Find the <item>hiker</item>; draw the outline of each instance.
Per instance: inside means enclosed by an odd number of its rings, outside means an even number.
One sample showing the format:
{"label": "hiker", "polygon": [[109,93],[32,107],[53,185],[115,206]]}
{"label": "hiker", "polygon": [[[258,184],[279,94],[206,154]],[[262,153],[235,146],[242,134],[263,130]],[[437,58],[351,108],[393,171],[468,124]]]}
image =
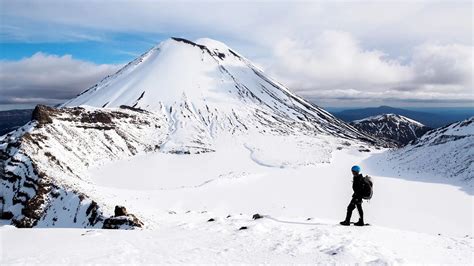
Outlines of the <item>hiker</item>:
{"label": "hiker", "polygon": [[350,225],[350,221],[353,210],[357,208],[360,217],[358,222],[354,223],[354,225],[359,226],[363,226],[365,225],[364,221],[362,205],[362,199],[370,199],[372,195],[372,182],[369,176],[364,177],[361,173],[360,174],[361,170],[360,166],[356,165],[351,168],[351,170],[353,177],[353,183],[352,187],[354,192],[351,200],[347,208],[347,212],[346,217],[344,221],[340,222],[341,225],[348,226]]}

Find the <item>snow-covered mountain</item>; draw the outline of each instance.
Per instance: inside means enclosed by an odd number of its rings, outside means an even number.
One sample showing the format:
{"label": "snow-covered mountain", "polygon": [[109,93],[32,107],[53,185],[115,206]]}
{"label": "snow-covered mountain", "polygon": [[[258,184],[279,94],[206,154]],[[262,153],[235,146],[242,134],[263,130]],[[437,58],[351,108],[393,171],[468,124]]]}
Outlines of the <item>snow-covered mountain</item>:
{"label": "snow-covered mountain", "polygon": [[33,120],[17,130],[0,137],[1,216],[19,227],[30,227],[34,226],[101,227],[105,218],[112,215],[115,203],[100,196],[90,177],[89,169],[113,161],[130,157],[137,154],[155,152],[178,154],[200,154],[225,149],[225,145],[215,145],[225,139],[229,143],[239,142],[250,151],[255,161],[270,153],[273,159],[269,164],[283,167],[330,162],[332,151],[344,149],[366,150],[378,141],[359,131],[320,108],[295,95],[282,85],[265,76],[263,72],[245,58],[221,43],[210,39],[200,39],[196,43],[184,39],[174,38],[163,42],[118,71],[62,105],[59,109],[38,105],[33,114]]}
{"label": "snow-covered mountain", "polygon": [[420,138],[413,141],[404,147],[387,153],[385,160],[391,161],[391,164],[401,171],[416,173],[423,177],[427,175],[442,177],[458,180],[472,181],[474,177],[474,116],[469,119],[454,123],[444,127],[432,130],[426,133]]}
{"label": "snow-covered mountain", "polygon": [[403,116],[395,114],[384,114],[353,121],[350,124],[361,131],[377,138],[386,140],[388,146],[393,146],[398,147],[406,145],[409,142],[420,137],[425,133],[431,129],[419,122]]}
{"label": "snow-covered mountain", "polygon": [[162,148],[171,151],[178,149],[192,150],[209,149],[213,138],[221,132],[231,133],[251,131],[265,132],[270,131],[281,134],[292,134],[296,132],[305,132],[312,135],[323,134],[350,139],[358,139],[375,144],[376,140],[359,132],[347,124],[337,119],[329,113],[297,96],[281,84],[269,78],[257,67],[248,60],[222,43],[209,39],[200,39],[195,42],[173,37],[153,48],[129,64],[112,76],[106,78],[63,105],[67,107],[84,105],[96,107],[117,107],[124,105],[166,115],[168,121],[172,128],[169,139]]}

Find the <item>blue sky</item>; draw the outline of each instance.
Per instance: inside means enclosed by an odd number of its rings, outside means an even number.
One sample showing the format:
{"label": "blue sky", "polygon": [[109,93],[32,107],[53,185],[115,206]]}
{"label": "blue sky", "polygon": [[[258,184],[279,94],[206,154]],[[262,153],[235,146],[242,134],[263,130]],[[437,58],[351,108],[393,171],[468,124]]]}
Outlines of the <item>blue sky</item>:
{"label": "blue sky", "polygon": [[5,40],[0,43],[1,53],[0,58],[3,60],[19,60],[23,58],[30,57],[38,52],[43,52],[49,54],[61,55],[68,54],[72,55],[77,59],[89,61],[99,64],[119,64],[130,61],[149,49],[154,46],[158,42],[169,37],[164,34],[137,33],[133,34],[123,33],[110,33],[102,35],[105,39],[96,40],[60,41],[51,41],[47,42],[39,41],[37,42],[33,41],[29,42],[14,40]]}
{"label": "blue sky", "polygon": [[12,1],[0,0],[0,106],[30,106],[40,103],[59,103],[72,97],[168,37],[175,36],[193,39],[208,37],[222,41],[259,65],[271,76],[285,84],[295,92],[323,106],[373,106],[377,105],[414,106],[473,106],[472,70],[473,58],[472,27],[472,1],[415,2],[401,1],[305,2],[231,1],[96,1],[61,1],[57,0],[31,1],[26,0]]}

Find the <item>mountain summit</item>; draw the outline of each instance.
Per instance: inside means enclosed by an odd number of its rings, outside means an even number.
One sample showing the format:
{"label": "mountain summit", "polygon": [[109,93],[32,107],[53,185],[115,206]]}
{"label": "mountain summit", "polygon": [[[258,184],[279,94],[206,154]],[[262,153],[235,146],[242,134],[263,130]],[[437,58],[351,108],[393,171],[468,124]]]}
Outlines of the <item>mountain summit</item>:
{"label": "mountain summit", "polygon": [[130,63],[113,75],[108,77],[62,105],[63,107],[86,106],[113,108],[124,105],[164,115],[173,129],[173,139],[186,137],[188,140],[179,140],[180,143],[190,141],[194,142],[209,143],[210,139],[222,132],[256,131],[265,132],[270,131],[290,134],[303,131],[309,134],[324,134],[350,139],[358,139],[372,143],[376,141],[341,121],[322,109],[297,96],[281,84],[268,77],[257,67],[248,60],[221,42],[210,39],[199,39],[195,42],[180,38],[171,38],[161,43]]}
{"label": "mountain summit", "polygon": [[413,140],[422,136],[426,132],[432,128],[427,127],[419,122],[404,116],[393,114],[382,114],[384,115],[373,116],[363,119],[351,122],[352,125],[361,131],[366,133],[379,139],[386,139],[388,146],[403,146]]}

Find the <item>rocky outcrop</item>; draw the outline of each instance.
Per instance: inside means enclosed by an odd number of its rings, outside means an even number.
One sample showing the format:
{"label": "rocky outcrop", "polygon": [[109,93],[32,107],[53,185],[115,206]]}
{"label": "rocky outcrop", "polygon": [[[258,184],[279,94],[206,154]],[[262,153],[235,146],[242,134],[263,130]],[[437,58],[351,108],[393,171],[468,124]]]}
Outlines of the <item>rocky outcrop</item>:
{"label": "rocky outcrop", "polygon": [[[89,184],[86,174],[88,168],[105,161],[111,161],[130,156],[139,152],[156,151],[165,137],[162,118],[148,112],[140,112],[131,108],[120,108],[103,110],[78,107],[72,108],[55,108],[42,105],[38,105],[33,112],[32,121],[18,129],[0,137],[0,218],[6,220],[18,227],[48,227],[52,226],[75,227],[102,227],[105,218],[103,207],[85,187]],[[127,215],[126,221],[116,221],[112,223],[134,226],[141,224],[136,217]]]}
{"label": "rocky outcrop", "polygon": [[51,117],[54,113],[54,111],[55,109],[51,107],[43,105],[37,105],[33,111],[31,120],[35,120],[39,123],[37,124],[45,124],[52,123],[52,117]]}
{"label": "rocky outcrop", "polygon": [[116,206],[114,216],[111,217],[106,219],[105,220],[103,224],[103,229],[132,229],[139,228],[143,227],[143,223],[134,215],[129,213],[127,213],[126,208],[122,206]]}

